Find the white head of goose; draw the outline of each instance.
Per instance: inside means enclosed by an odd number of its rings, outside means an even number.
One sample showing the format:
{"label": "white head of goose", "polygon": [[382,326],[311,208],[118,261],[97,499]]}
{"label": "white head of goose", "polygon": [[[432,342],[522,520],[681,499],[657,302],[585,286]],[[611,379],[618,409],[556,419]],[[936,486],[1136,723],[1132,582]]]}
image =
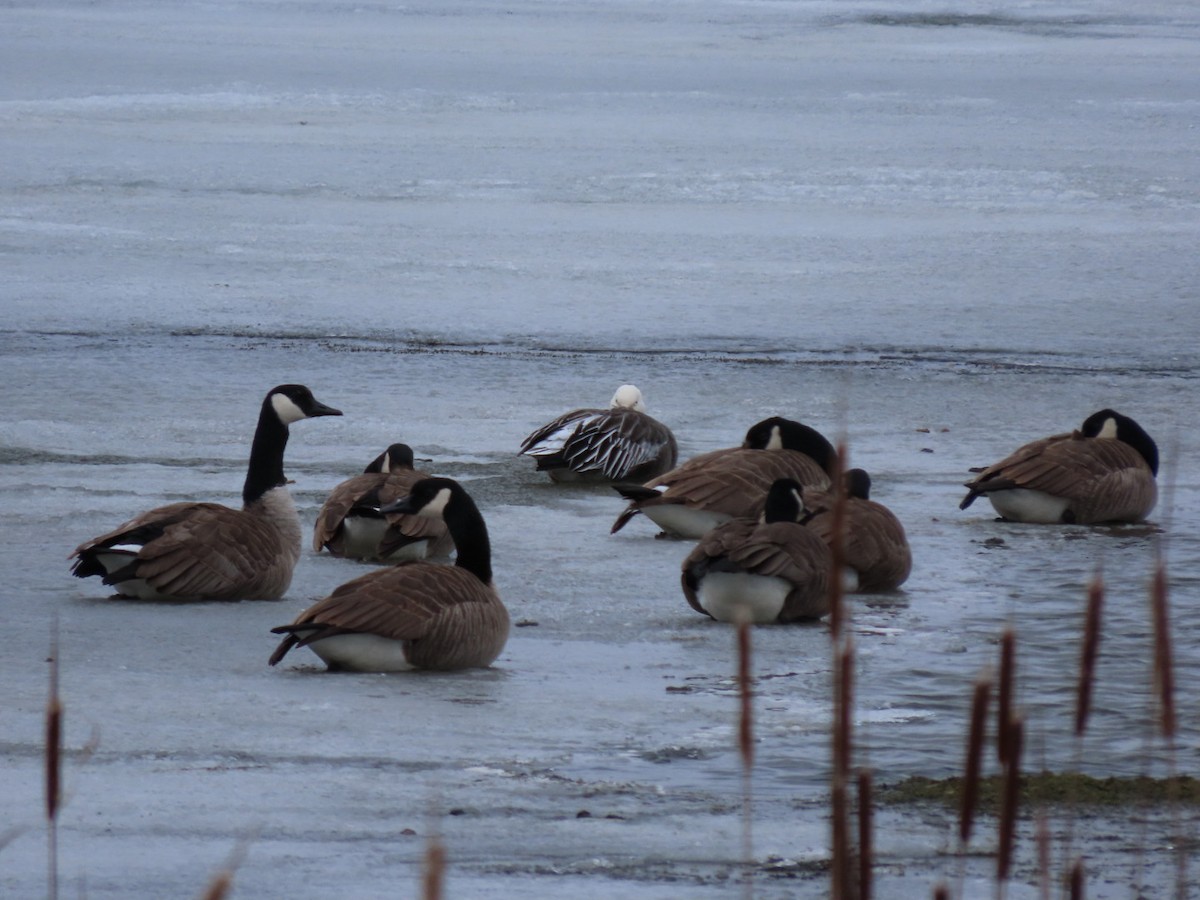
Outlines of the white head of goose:
{"label": "white head of goose", "polygon": [[428,473],[414,469],[414,453],[407,444],[395,443],[369,463],[364,472],[337,485],[324,503],[314,523],[312,547],[319,553],[323,548],[335,556],[371,561],[398,561],[448,555],[454,547],[444,523],[438,519],[395,513],[384,515],[379,509],[406,495],[416,482],[428,477]]}
{"label": "white head of goose", "polygon": [[770,487],[761,519],[735,518],[705,534],[682,564],[681,583],[686,600],[694,609],[722,622],[779,623],[818,618],[830,612],[828,581],[831,559],[827,545],[803,524],[807,517],[801,485],[792,479],[777,479]]}
{"label": "white head of goose", "polygon": [[522,443],[519,453],[533,457],[538,471],[545,471],[554,482],[607,482],[623,480],[643,481],[672,468],[677,460],[677,444],[672,432],[667,426],[647,414],[643,396],[637,386],[626,384],[618,388],[607,409],[579,409],[566,413],[531,433]]}
{"label": "white head of goose", "polygon": [[78,577],[100,576],[104,583],[115,587],[119,596],[152,600],[213,600],[278,599],[288,588],[300,553],[301,535],[299,518],[286,486],[282,462],[291,424],[305,418],[343,415],[340,411],[318,402],[307,387],[288,383],[274,388],[264,398],[253,440],[243,492],[243,508],[239,510],[215,503],[181,502],[153,509],[75,548],[72,573]]}
{"label": "white head of goose", "polygon": [[1004,459],[983,469],[974,479],[964,484],[969,490],[959,507],[966,510],[980,494],[986,496],[1002,519],[1032,523],[1090,524],[1106,522],[1141,522],[1151,512],[1157,500],[1156,476],[1159,462],[1157,445],[1137,422],[1108,408],[1090,415],[1076,432],[1051,436],[1026,444]]}
{"label": "white head of goose", "polygon": [[612,525],[613,534],[639,513],[643,513],[669,535],[694,539],[731,518],[760,515],[766,494],[774,481],[788,477],[805,486],[827,487],[836,468],[836,452],[828,440],[813,428],[792,420],[772,416],[750,427],[741,447],[714,451],[697,456],[674,469],[641,485],[613,485],[630,503]]}
{"label": "white head of goose", "polygon": [[458,551],[455,566],[413,560],[371,572],[338,587],[334,592],[305,611],[291,624],[272,629],[273,633],[286,635],[268,661],[275,666],[295,646],[308,646],[333,670],[380,672],[416,668],[449,670],[489,666],[503,650],[509,631],[509,616],[492,583],[489,536],[484,520],[470,496],[457,482],[446,478],[427,478],[414,484],[409,495],[381,509],[385,513],[397,512],[444,519]]}
{"label": "white head of goose", "polygon": [[[871,477],[864,469],[848,469],[843,476],[845,498],[844,515],[844,563],[851,571],[847,589],[862,592],[894,590],[907,580],[912,568],[911,550],[903,527],[898,518],[885,506],[870,499]],[[836,499],[832,491],[804,490],[803,500],[811,515],[805,525],[829,545],[833,539],[833,509]]]}

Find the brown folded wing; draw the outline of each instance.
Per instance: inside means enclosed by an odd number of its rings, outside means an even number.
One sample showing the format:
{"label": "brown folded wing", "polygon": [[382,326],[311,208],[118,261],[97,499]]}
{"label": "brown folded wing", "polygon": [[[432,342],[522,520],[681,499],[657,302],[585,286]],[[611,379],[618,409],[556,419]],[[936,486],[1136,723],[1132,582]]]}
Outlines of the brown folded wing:
{"label": "brown folded wing", "polygon": [[828,580],[830,560],[828,550],[816,535],[797,523],[785,522],[764,523],[748,518],[737,518],[715,528],[702,537],[682,564],[682,588],[690,606],[703,613],[697,594],[701,578],[719,560],[724,571],[733,568],[750,574],[783,579],[794,586],[779,617],[781,622],[797,618],[816,618],[828,612]]}
{"label": "brown folded wing", "polygon": [[[414,483],[429,476],[425,472],[414,470],[400,472],[360,474],[337,485],[324,503],[315,521],[312,546],[315,551],[326,549],[336,557],[344,554],[341,531],[344,520],[355,506],[362,504],[381,506],[406,496]],[[430,555],[447,555],[453,547],[444,523],[439,519],[402,514],[387,515],[388,530],[380,546],[380,555],[384,556],[403,545],[418,540],[430,540]]]}
{"label": "brown folded wing", "polygon": [[996,464],[990,466],[965,485],[971,490],[965,503],[979,494],[1015,488],[1028,489],[1067,499],[1075,521],[1081,524],[1142,517],[1152,509],[1156,498],[1156,487],[1152,471],[1136,449],[1120,440],[1085,437],[1076,432],[1043,439],[1027,444]]}
{"label": "brown folded wing", "polygon": [[[291,648],[342,633],[366,633],[407,643],[406,656],[413,665],[428,668],[457,668],[490,663],[506,642],[510,618],[494,589],[463,569],[416,560],[374,571],[345,583],[303,613],[290,625],[275,631],[292,633],[293,640],[284,640],[270,661],[274,664]],[[321,626],[314,630],[297,628],[312,625]]]}
{"label": "brown folded wing", "polygon": [[763,508],[766,494],[776,479],[793,479],[805,486],[826,487],[830,483],[828,475],[815,460],[805,454],[791,450],[737,449],[715,451],[695,457],[677,468],[647,483],[650,488],[665,486],[666,490],[656,502],[674,502],[722,513],[735,517],[760,515]]}
{"label": "brown folded wing", "polygon": [[[874,501],[848,496],[845,508],[845,533],[844,554],[845,562],[858,573],[858,590],[863,591],[880,591],[891,590],[903,584],[911,572],[912,562],[911,550],[904,529],[898,518],[886,507]],[[833,496],[830,492],[805,490],[804,506],[813,514],[805,525],[829,546],[833,538]]]}
{"label": "brown folded wing", "polygon": [[141,578],[161,594],[180,599],[276,599],[288,589],[300,549],[287,544],[274,524],[255,514],[212,503],[190,503],[184,502],[153,509],[80,546],[74,551],[76,556],[132,540],[145,540],[134,561],[121,572],[105,579],[107,584]]}

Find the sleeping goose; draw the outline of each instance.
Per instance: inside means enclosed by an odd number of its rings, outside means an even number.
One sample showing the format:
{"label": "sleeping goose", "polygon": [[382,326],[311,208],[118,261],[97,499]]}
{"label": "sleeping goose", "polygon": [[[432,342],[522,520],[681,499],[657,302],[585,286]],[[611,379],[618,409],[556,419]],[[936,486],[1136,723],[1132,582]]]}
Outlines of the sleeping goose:
{"label": "sleeping goose", "polygon": [[726,522],[704,535],[682,564],[681,584],[687,601],[694,609],[720,621],[738,623],[745,621],[757,624],[819,618],[829,612],[828,580],[831,560],[827,545],[803,524],[806,515],[801,484],[791,479],[778,479],[769,487],[762,518],[739,517]]}
{"label": "sleeping goose", "polygon": [[694,539],[730,518],[759,515],[767,491],[775,480],[788,477],[805,486],[827,487],[836,463],[836,451],[819,432],[801,423],[773,416],[750,427],[741,448],[721,449],[697,456],[674,469],[642,485],[613,485],[630,503],[613,524],[611,533],[615,533],[637,514],[642,512],[669,535]]}
{"label": "sleeping goose", "polygon": [[489,536],[483,519],[471,497],[457,482],[446,478],[427,478],[414,484],[409,495],[381,509],[386,514],[397,512],[444,519],[458,551],[454,566],[422,561],[407,561],[368,573],[342,585],[302,613],[292,624],[272,629],[273,633],[286,635],[269,659],[270,666],[278,663],[295,646],[308,646],[333,670],[380,672],[418,668],[447,670],[489,666],[501,652],[508,638],[509,616],[492,583]]}
{"label": "sleeping goose", "polygon": [[[912,563],[911,552],[904,529],[898,518],[885,506],[869,499],[871,482],[869,474],[864,469],[851,469],[844,473],[846,504],[844,508],[844,562],[854,573],[853,589],[861,592],[888,591],[899,587],[910,575]],[[833,492],[805,488],[803,495],[804,504],[811,514],[805,525],[829,545],[833,538],[833,509],[835,498]]]}
{"label": "sleeping goose", "polygon": [[414,483],[430,476],[413,468],[414,458],[412,449],[404,443],[395,443],[368,464],[364,472],[337,485],[326,500],[315,520],[312,545],[315,551],[328,550],[333,556],[372,561],[396,561],[448,555],[454,547],[444,523],[439,519],[400,514],[382,515],[378,509],[406,495]]}
{"label": "sleeping goose", "polygon": [[240,510],[214,503],[182,502],[153,509],[94,539],[82,543],[70,556],[76,559],[71,572],[78,577],[101,576],[103,583],[115,586],[119,596],[151,600],[213,600],[278,599],[288,589],[301,549],[301,526],[282,468],[290,424],[305,418],[343,414],[317,401],[306,386],[290,384],[273,388],[264,399],[253,440]]}
{"label": "sleeping goose", "polygon": [[641,482],[671,469],[676,463],[677,445],[671,429],[647,414],[642,393],[635,385],[626,384],[617,389],[607,409],[578,409],[564,414],[530,434],[521,444],[520,453],[534,458],[538,471],[545,471],[554,482],[606,482],[624,480]]}
{"label": "sleeping goose", "polygon": [[959,506],[966,510],[980,494],[986,496],[1003,519],[1020,522],[1082,524],[1143,521],[1157,503],[1158,450],[1156,444],[1135,420],[1106,408],[1089,416],[1075,432],[1047,437],[1024,445],[1004,459],[983,469],[976,478],[964,484],[970,490]]}

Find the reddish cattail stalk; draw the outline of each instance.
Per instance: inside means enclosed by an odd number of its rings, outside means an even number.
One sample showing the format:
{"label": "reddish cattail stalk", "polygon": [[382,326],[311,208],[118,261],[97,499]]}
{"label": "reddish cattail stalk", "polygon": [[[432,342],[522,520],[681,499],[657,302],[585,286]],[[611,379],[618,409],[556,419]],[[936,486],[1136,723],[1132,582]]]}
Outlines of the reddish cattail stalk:
{"label": "reddish cattail stalk", "polygon": [[737,627],[738,686],[740,698],[739,735],[739,752],[742,763],[743,857],[744,869],[743,889],[745,898],[750,898],[753,893],[752,773],[754,758],[753,717],[752,653],[750,624],[742,620]]}
{"label": "reddish cattail stalk", "polygon": [[1159,703],[1160,725],[1163,735],[1168,738],[1174,738],[1176,731],[1176,721],[1174,699],[1174,681],[1169,614],[1167,580],[1165,563],[1160,557],[1156,563],[1152,584],[1151,597],[1155,647],[1154,663],[1155,685]]}
{"label": "reddish cattail stalk", "polygon": [[1039,879],[1039,889],[1041,900],[1051,900],[1051,837],[1048,819],[1044,812],[1038,814],[1036,829],[1036,839]]}
{"label": "reddish cattail stalk", "polygon": [[853,683],[855,653],[853,643],[847,639],[844,647],[835,651],[834,684],[833,785],[832,793],[833,809],[832,821],[833,891],[834,900],[845,900],[850,897],[855,883],[852,877],[852,856],[850,842],[850,816],[848,798],[848,785],[853,745],[852,737]]}
{"label": "reddish cattail stalk", "polygon": [[933,900],[950,900],[951,895],[949,887],[943,883],[939,883],[934,889],[933,896]]}
{"label": "reddish cattail stalk", "polygon": [[997,864],[997,879],[1002,882],[1007,881],[1011,866],[1019,805],[1020,771],[1020,761],[1023,742],[1024,720],[1019,716],[1014,716],[1009,723],[1010,743],[1008,761],[1005,768],[1000,823],[999,845]]}
{"label": "reddish cattail stalk", "polygon": [[1015,676],[1015,634],[1011,626],[1007,626],[1001,636],[998,700],[998,722],[997,745],[998,759],[1002,766],[1007,764],[1010,757],[1011,735],[1011,724],[1013,716],[1013,699]]}
{"label": "reddish cattail stalk", "polygon": [[[214,875],[201,896],[201,900],[225,900],[231,893],[236,873],[243,863],[253,836],[246,836],[234,848],[222,869]],[[256,828],[254,837],[258,833]]]}
{"label": "reddish cattail stalk", "polygon": [[873,892],[873,812],[872,808],[873,776],[869,769],[862,768],[858,774],[858,826],[859,850],[858,857],[859,865],[858,900],[870,900]]}
{"label": "reddish cattail stalk", "polygon": [[444,877],[447,863],[445,850],[440,840],[435,836],[429,840],[425,853],[422,883],[422,900],[442,900]]}
{"label": "reddish cattail stalk", "polygon": [[1077,702],[1074,732],[1080,738],[1085,732],[1090,711],[1101,632],[1101,620],[1104,596],[1104,585],[1101,573],[1097,572],[1089,584],[1079,678],[1077,690]]}
{"label": "reddish cattail stalk", "polygon": [[831,512],[831,533],[830,548],[831,556],[829,582],[830,614],[831,635],[836,645],[841,639],[844,627],[844,592],[841,578],[845,559],[845,525],[847,501],[844,490],[844,477],[847,449],[844,442],[839,442],[836,451],[835,471],[832,480],[832,487],[834,500]]}
{"label": "reddish cattail stalk", "polygon": [[1077,859],[1071,868],[1068,877],[1068,897],[1072,900],[1084,900],[1085,896],[1085,879],[1084,864],[1082,859]]}
{"label": "reddish cattail stalk", "polygon": [[64,709],[59,693],[59,658],[58,623],[55,619],[52,628],[50,655],[50,681],[45,720],[45,802],[48,827],[48,896],[53,900],[58,896],[57,818],[62,802],[62,746]]}
{"label": "reddish cattail stalk", "polygon": [[983,674],[976,681],[973,692],[960,812],[960,843],[965,846],[970,840],[978,800],[986,726],[986,722],[992,687],[990,675]]}

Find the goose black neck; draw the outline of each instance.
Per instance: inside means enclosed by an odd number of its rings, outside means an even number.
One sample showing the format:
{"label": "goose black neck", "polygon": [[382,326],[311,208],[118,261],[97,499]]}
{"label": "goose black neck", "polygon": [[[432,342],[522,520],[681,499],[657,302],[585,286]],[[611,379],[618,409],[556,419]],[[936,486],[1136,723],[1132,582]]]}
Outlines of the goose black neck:
{"label": "goose black neck", "polygon": [[263,405],[253,440],[246,478],[243,489],[243,504],[248,505],[259,499],[269,490],[287,484],[283,469],[283,459],[289,435],[288,427],[282,423],[267,399]]}
{"label": "goose black neck", "polygon": [[456,546],[456,565],[472,573],[485,584],[490,584],[492,580],[490,541],[485,521],[471,497],[464,491],[458,490],[445,508],[442,515],[448,531]]}

